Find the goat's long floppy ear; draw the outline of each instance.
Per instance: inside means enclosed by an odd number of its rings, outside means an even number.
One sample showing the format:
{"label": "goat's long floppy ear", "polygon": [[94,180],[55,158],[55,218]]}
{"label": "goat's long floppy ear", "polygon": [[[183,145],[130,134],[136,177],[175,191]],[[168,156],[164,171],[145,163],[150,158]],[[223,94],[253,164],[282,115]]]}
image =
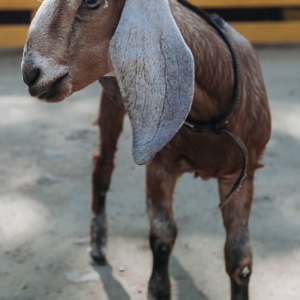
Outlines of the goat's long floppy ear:
{"label": "goat's long floppy ear", "polygon": [[190,50],[185,43],[173,18],[167,0],[126,0],[120,21],[115,33],[110,43],[110,54],[126,109],[130,117],[133,130],[133,156],[136,164],[145,164],[170,141],[182,125],[190,109],[194,92],[194,61]]}

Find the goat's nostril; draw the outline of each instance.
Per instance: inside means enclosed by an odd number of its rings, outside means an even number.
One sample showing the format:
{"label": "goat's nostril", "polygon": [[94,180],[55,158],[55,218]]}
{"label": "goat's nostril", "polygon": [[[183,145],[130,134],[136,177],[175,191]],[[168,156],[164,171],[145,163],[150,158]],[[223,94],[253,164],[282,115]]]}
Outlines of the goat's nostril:
{"label": "goat's nostril", "polygon": [[33,68],[35,69],[25,70],[23,73],[23,79],[26,85],[30,86],[30,85],[34,84],[40,75],[40,69],[38,68]]}

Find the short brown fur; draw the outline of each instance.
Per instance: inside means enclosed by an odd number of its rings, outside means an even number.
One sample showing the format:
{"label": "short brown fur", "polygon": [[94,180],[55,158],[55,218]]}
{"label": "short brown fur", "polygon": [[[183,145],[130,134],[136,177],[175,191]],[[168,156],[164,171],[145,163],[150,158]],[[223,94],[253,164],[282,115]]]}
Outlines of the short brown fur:
{"label": "short brown fur", "polygon": [[[235,143],[227,136],[222,134],[192,132],[183,126],[174,137],[146,166],[146,186],[147,205],[150,222],[150,244],[153,254],[153,269],[149,284],[148,298],[158,300],[171,299],[168,266],[169,257],[175,242],[177,231],[172,208],[173,194],[177,179],[185,172],[192,172],[204,179],[214,178],[218,179],[220,200],[227,195],[240,173],[242,166],[242,158]],[[104,90],[102,96],[98,122],[100,129],[100,147],[95,151],[92,196],[92,211],[94,215],[91,228],[92,257],[99,263],[105,263],[104,248],[107,240],[105,206],[106,197],[114,167],[114,158],[118,139],[122,130],[125,111],[122,105],[122,99],[116,78],[102,76],[113,70],[108,53],[108,45],[120,18],[124,1],[109,1],[105,19],[105,26],[97,26],[96,19],[90,29],[81,29],[80,24],[86,22],[87,16],[82,15],[75,20],[71,27],[72,34],[81,38],[77,40],[67,39],[59,48],[63,52],[60,58],[70,64],[68,82],[72,82],[74,92],[99,78]],[[234,47],[240,65],[240,101],[236,112],[225,128],[241,138],[249,151],[249,164],[246,177],[237,193],[231,196],[230,202],[221,209],[227,236],[225,248],[226,269],[231,281],[231,300],[247,300],[249,279],[252,269],[252,253],[249,240],[248,225],[253,196],[254,171],[261,166],[261,159],[271,132],[269,105],[258,58],[250,44],[225,24],[225,30]],[[173,16],[188,46],[193,53],[195,64],[195,92],[190,116],[195,120],[214,122],[230,111],[233,104],[232,94],[234,77],[231,54],[223,40],[207,22],[191,11],[172,0],[170,5]],[[56,97],[41,100],[52,102],[61,101],[66,95],[58,92]],[[96,55],[87,66],[85,55]],[[99,36],[99,44],[89,48],[94,42],[94,35]],[[47,49],[40,46],[39,52],[46,56]],[[31,46],[31,37],[29,37],[27,47]],[[80,6],[80,1],[76,0],[76,6]],[[26,63],[26,52],[23,59]],[[25,64],[24,70],[29,67]]]}

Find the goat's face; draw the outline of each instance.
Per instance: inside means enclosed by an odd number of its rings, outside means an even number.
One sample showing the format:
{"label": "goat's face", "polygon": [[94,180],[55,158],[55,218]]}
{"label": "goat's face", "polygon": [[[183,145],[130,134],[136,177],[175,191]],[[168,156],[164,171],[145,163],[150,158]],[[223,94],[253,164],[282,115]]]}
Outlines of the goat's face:
{"label": "goat's face", "polygon": [[136,163],[143,164],[150,160],[176,133],[182,125],[190,109],[193,97],[194,85],[194,64],[193,57],[175,23],[167,0],[44,0],[30,27],[28,38],[25,48],[22,65],[23,77],[31,95],[45,101],[52,102],[58,102],[110,72],[115,71],[120,88],[125,107],[129,115],[133,129],[133,155]]}
{"label": "goat's face", "polygon": [[78,91],[107,73],[112,70],[108,52],[109,46],[109,42],[117,26],[122,9],[122,1],[117,0],[44,0],[33,21],[30,27],[28,38],[25,48],[22,65],[23,76],[25,82],[29,87],[29,91],[31,95],[47,102],[57,102],[62,100],[75,91]]}

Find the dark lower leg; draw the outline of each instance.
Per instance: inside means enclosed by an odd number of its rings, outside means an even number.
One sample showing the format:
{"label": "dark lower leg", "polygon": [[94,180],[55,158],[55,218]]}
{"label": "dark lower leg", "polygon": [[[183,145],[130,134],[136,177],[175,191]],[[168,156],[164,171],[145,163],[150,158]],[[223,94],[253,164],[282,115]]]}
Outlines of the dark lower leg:
{"label": "dark lower leg", "polygon": [[170,284],[169,273],[168,269],[170,256],[174,245],[177,234],[176,223],[167,219],[161,220],[164,227],[165,228],[157,233],[157,228],[152,227],[150,234],[150,244],[153,256],[153,261],[152,272],[149,283],[149,298],[157,300],[167,300],[171,299],[170,288]]}
{"label": "dark lower leg", "polygon": [[[252,270],[252,251],[250,243],[250,239],[248,229],[248,223],[253,196],[253,175],[248,174],[239,191],[233,195],[231,201],[222,208],[222,212],[224,223],[226,230],[225,256],[226,266],[226,270],[230,278],[231,284],[231,300],[249,300],[248,289],[250,277]],[[226,195],[231,185],[231,181],[225,181],[219,180],[219,187],[221,200]]]}
{"label": "dark lower leg", "polygon": [[111,177],[114,167],[114,160],[117,141],[122,130],[123,120],[125,114],[124,110],[116,105],[104,94],[102,95],[99,117],[100,137],[100,145],[98,153],[94,153],[94,168],[92,182],[92,199],[91,208],[93,213],[93,217],[91,221],[91,255],[95,262],[101,264],[105,264],[105,255],[104,251],[107,239],[107,225],[105,209],[106,201],[106,195],[110,185]]}
{"label": "dark lower leg", "polygon": [[173,218],[172,203],[172,196],[176,180],[176,176],[168,174],[164,171],[162,165],[157,168],[155,160],[147,166],[147,202],[151,228],[150,233],[150,244],[153,256],[153,261],[152,272],[149,283],[148,290],[148,299],[155,300],[171,300],[169,273],[168,270],[169,260],[175,241],[177,234],[177,228]]}
{"label": "dark lower leg", "polygon": [[249,235],[247,230],[238,233],[232,240],[227,239],[225,247],[225,251],[226,269],[231,281],[231,300],[248,300],[248,288],[250,277],[252,270],[252,252],[249,239]]}
{"label": "dark lower leg", "polygon": [[92,209],[93,215],[91,222],[91,231],[90,229],[91,237],[91,255],[94,261],[98,264],[102,265],[106,263],[105,256],[105,250],[107,239],[107,224],[105,208],[106,195],[107,188],[101,190],[96,194],[92,195],[97,199],[97,201],[93,201],[94,209]]}

